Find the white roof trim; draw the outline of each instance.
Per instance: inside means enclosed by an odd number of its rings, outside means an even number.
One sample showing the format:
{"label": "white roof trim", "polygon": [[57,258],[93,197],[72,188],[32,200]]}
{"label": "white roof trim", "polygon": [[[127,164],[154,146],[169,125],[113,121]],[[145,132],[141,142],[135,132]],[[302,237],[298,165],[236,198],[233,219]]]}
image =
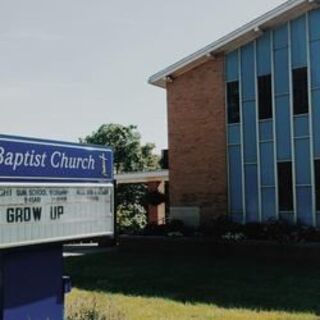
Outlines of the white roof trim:
{"label": "white roof trim", "polygon": [[288,0],[288,1],[254,20],[248,23],[216,41],[188,56],[173,64],[150,77],[148,81],[149,83],[160,87],[165,88],[167,80],[171,81],[175,74],[179,72],[183,74],[183,69],[189,70],[209,59],[215,54],[226,51],[229,45],[243,37],[243,42],[248,42],[261,34],[261,30],[264,30],[266,27],[270,27],[274,24],[278,24],[282,21],[280,19],[286,19],[291,18],[291,16],[299,15],[309,10],[315,6],[319,6],[320,0]]}
{"label": "white roof trim", "polygon": [[144,183],[160,181],[168,181],[169,179],[169,170],[158,170],[160,171],[140,172],[136,172],[126,173],[116,174],[115,176],[115,180],[116,180],[118,184],[125,184],[140,183]]}

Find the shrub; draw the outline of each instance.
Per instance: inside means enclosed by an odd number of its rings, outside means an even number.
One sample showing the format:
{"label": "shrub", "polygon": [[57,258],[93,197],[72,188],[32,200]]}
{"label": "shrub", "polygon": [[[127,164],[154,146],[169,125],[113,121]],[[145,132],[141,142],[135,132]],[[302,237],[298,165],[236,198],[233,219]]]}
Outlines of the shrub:
{"label": "shrub", "polygon": [[316,228],[312,227],[302,227],[299,235],[300,237],[299,241],[310,242],[320,242],[320,230]]}
{"label": "shrub", "polygon": [[250,240],[262,240],[275,241],[280,243],[307,242],[320,242],[320,228],[308,227],[300,223],[294,225],[285,220],[280,219],[276,220],[272,219],[263,223],[249,223],[244,225],[234,222],[228,216],[221,216],[210,222],[212,223],[200,229],[206,236],[210,236],[218,240],[231,241],[240,241],[245,239]]}
{"label": "shrub", "polygon": [[192,236],[195,234],[196,230],[195,228],[189,227],[185,225],[183,221],[176,219],[175,220],[167,221],[166,224],[161,225],[153,224],[148,224],[144,230],[142,232],[143,235],[152,236]]}
{"label": "shrub", "polygon": [[265,225],[264,224],[256,223],[249,223],[243,226],[243,232],[244,234],[247,239],[262,240],[266,240],[267,238],[267,229]]}
{"label": "shrub", "polygon": [[182,231],[186,228],[184,222],[180,220],[176,219],[172,219],[174,220],[170,220],[168,224],[168,231],[171,232],[184,232]]}
{"label": "shrub", "polygon": [[147,218],[146,211],[141,205],[135,204],[129,204],[125,205],[119,205],[117,209],[117,221],[118,227],[120,232],[135,233],[142,230],[146,226],[147,222]]}
{"label": "shrub", "polygon": [[222,215],[203,226],[198,229],[188,227],[180,220],[173,220],[169,221],[164,225],[148,224],[143,230],[140,228],[133,228],[142,235],[155,236],[193,236],[198,235],[211,237],[216,240],[231,241],[253,240],[264,241],[275,241],[281,243],[314,242],[320,242],[320,229],[306,226],[301,223],[295,225],[283,219],[276,220],[272,219],[263,223],[252,223],[242,224],[232,221],[227,215]]}
{"label": "shrub", "polygon": [[242,233],[233,233],[230,232],[226,233],[226,234],[222,236],[222,240],[229,241],[240,241],[245,239],[245,235]]}
{"label": "shrub", "polygon": [[221,215],[216,218],[209,223],[205,226],[200,227],[200,232],[207,236],[213,237],[214,238],[218,240],[223,239],[223,237],[227,234],[241,234],[243,231],[243,226],[240,224],[233,221],[228,217],[224,215]]}
{"label": "shrub", "polygon": [[277,220],[269,220],[267,223],[263,224],[265,229],[266,236],[266,240],[276,241],[282,243],[284,243],[292,241],[297,241],[299,236],[298,237],[300,227],[290,224],[286,221],[281,219]]}
{"label": "shrub", "polygon": [[169,222],[167,226],[168,230],[168,232],[167,230],[169,236],[177,236],[175,237],[185,236],[189,237],[190,236],[194,236],[197,230],[196,228],[190,226],[184,225],[186,224],[182,221],[178,219],[174,219],[170,221]]}
{"label": "shrub", "polygon": [[168,233],[168,224],[158,225],[154,223],[150,223],[149,225],[148,223],[144,230],[143,228],[142,234],[148,236],[166,236]]}

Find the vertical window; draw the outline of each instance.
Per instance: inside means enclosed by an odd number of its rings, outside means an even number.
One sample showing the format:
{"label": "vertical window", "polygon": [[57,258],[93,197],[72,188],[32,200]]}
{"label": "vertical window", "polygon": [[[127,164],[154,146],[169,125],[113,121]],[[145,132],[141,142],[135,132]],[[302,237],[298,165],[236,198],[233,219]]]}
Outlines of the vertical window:
{"label": "vertical window", "polygon": [[227,100],[228,108],[227,106],[228,112],[228,123],[239,123],[240,120],[239,109],[240,100],[239,95],[239,83],[238,81],[235,81],[227,83]]}
{"label": "vertical window", "polygon": [[308,103],[309,105],[308,96],[308,71],[307,67],[303,67],[303,68],[294,69],[293,72],[293,100],[294,114],[296,115],[308,113]]}
{"label": "vertical window", "polygon": [[315,180],[316,198],[316,210],[319,211],[320,211],[320,160],[315,160]]}
{"label": "vertical window", "polygon": [[271,75],[270,74],[268,75],[259,76],[258,79],[258,88],[259,108],[259,118],[260,120],[273,118],[272,117],[272,84]]}
{"label": "vertical window", "polygon": [[290,162],[280,162],[282,163],[278,163],[278,175],[279,197],[279,210],[282,211],[293,211],[293,192],[292,171],[292,163]]}
{"label": "vertical window", "polygon": [[168,149],[163,149],[161,152],[161,154],[160,165],[162,169],[167,169],[165,170],[169,169],[169,158],[168,153],[169,155]]}

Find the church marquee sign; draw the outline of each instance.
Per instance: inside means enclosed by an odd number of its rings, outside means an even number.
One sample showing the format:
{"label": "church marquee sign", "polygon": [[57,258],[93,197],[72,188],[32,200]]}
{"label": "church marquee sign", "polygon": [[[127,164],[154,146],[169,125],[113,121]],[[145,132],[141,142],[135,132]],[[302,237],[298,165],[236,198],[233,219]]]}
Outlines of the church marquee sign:
{"label": "church marquee sign", "polygon": [[43,243],[55,242],[103,236],[113,236],[114,231],[113,198],[113,155],[110,149],[98,146],[92,146],[52,141],[0,135],[0,249],[4,248]]}

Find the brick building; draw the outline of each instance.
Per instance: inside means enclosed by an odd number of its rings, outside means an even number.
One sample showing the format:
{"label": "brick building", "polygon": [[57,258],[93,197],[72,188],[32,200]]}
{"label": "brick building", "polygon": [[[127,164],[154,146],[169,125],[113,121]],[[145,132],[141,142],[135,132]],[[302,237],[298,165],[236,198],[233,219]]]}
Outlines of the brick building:
{"label": "brick building", "polygon": [[244,222],[263,221],[281,218],[310,225],[320,225],[320,15],[320,2],[315,0],[290,0],[282,5],[154,75],[149,79],[149,83],[167,89],[169,148],[171,215],[193,223],[205,223],[220,214],[229,214],[234,220]]}

